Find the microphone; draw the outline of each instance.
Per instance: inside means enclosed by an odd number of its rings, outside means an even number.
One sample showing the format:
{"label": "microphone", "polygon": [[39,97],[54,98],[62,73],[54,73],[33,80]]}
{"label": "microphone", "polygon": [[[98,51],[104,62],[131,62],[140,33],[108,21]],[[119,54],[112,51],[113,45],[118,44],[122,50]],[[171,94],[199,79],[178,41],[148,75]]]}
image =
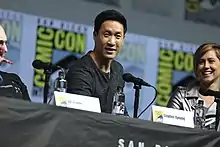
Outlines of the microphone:
{"label": "microphone", "polygon": [[39,60],[35,60],[32,62],[32,66],[36,69],[44,69],[45,77],[44,93],[42,94],[44,95],[43,99],[43,103],[47,103],[47,99],[49,88],[49,83],[50,75],[55,71],[61,68],[61,67],[54,65],[51,63],[46,63]]}
{"label": "microphone", "polygon": [[214,91],[209,89],[206,91],[201,90],[203,89],[199,89],[199,93],[205,96],[213,96],[219,98],[220,98],[220,92],[218,91]]}
{"label": "microphone", "polygon": [[136,77],[129,73],[125,73],[124,75],[123,73],[123,79],[124,81],[134,83],[136,85],[140,85],[141,87],[141,85],[149,87],[150,87],[152,86],[143,80],[143,79]]}
{"label": "microphone", "polygon": [[52,70],[57,70],[61,68],[58,66],[56,66],[51,63],[47,63],[43,62],[40,60],[35,60],[32,62],[32,66],[37,69]]}

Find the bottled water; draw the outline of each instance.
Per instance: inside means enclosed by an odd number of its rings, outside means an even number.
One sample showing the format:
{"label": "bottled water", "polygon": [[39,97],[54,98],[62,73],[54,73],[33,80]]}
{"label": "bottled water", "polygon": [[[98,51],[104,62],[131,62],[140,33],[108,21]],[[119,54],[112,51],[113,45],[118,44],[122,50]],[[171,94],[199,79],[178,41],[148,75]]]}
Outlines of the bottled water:
{"label": "bottled water", "polygon": [[196,105],[195,109],[194,113],[195,111],[194,116],[194,122],[195,128],[198,128],[205,129],[205,115],[204,102],[203,100],[199,100],[197,105]]}
{"label": "bottled water", "polygon": [[67,86],[67,82],[65,78],[65,73],[62,69],[58,74],[58,76],[55,81],[54,86],[54,90],[57,91],[62,92],[66,92]]}
{"label": "bottled water", "polygon": [[125,113],[125,94],[123,92],[123,88],[119,86],[117,88],[117,92],[115,94],[113,99],[112,110],[112,114],[117,115],[124,115]]}

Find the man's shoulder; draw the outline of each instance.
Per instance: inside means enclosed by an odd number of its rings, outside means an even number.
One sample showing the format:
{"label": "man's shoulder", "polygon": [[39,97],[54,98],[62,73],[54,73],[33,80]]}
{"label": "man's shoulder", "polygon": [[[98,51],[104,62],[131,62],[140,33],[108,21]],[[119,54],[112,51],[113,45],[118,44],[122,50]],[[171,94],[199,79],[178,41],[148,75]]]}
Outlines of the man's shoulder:
{"label": "man's shoulder", "polygon": [[93,67],[92,60],[89,54],[87,54],[83,56],[76,61],[75,62],[75,63],[69,68],[73,70],[74,69],[92,69]]}
{"label": "man's shoulder", "polygon": [[5,78],[6,82],[7,80],[16,82],[18,84],[21,86],[27,87],[26,86],[21,79],[18,74],[9,72],[1,71],[0,72],[0,73],[4,80]]}
{"label": "man's shoulder", "polygon": [[20,77],[15,73],[8,72],[2,71],[0,71],[0,74],[5,77],[10,78],[11,78],[15,79],[20,80]]}
{"label": "man's shoulder", "polygon": [[122,71],[123,73],[123,67],[118,61],[114,60],[113,59],[112,66],[113,70],[118,71]]}
{"label": "man's shoulder", "polygon": [[114,64],[119,67],[122,67],[121,63],[119,61],[115,60],[113,60],[113,64]]}
{"label": "man's shoulder", "polygon": [[[90,55],[87,54],[83,56],[79,59],[68,69],[67,76],[66,75],[67,79],[72,79],[73,75],[74,77],[79,76],[87,76],[91,75],[90,78],[93,74],[94,73],[94,69],[95,69],[93,64],[95,63],[92,63],[92,59],[91,59]],[[87,78],[89,78],[88,76]]]}

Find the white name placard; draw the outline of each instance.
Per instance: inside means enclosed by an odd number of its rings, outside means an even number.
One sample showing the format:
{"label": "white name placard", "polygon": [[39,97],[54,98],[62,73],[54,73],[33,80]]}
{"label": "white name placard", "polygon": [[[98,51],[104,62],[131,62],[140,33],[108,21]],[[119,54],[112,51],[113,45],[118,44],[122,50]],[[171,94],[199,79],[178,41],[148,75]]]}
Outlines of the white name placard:
{"label": "white name placard", "polygon": [[71,108],[82,110],[93,112],[101,113],[101,110],[99,98],[86,96],[75,94],[68,93],[62,92],[54,91],[55,102],[56,106],[66,107]]}
{"label": "white name placard", "polygon": [[159,122],[161,123],[173,125],[185,127],[194,128],[194,112],[192,111],[186,111],[170,108],[164,107],[153,105],[152,106],[153,122]]}

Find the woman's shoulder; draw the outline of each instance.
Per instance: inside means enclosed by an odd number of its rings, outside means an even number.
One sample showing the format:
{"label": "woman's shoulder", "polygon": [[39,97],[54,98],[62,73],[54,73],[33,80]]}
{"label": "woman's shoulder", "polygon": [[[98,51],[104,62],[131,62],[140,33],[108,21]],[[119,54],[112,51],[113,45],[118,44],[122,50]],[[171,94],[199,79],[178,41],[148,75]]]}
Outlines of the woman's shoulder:
{"label": "woman's shoulder", "polygon": [[190,88],[186,86],[177,86],[176,89],[174,89],[172,93],[174,94],[175,93],[181,92],[185,92]]}
{"label": "woman's shoulder", "polygon": [[177,86],[173,91],[174,93],[178,91],[181,91],[184,92],[182,91],[187,92],[194,90],[192,91],[198,90],[199,86],[199,83],[196,81],[190,83],[185,86]]}

